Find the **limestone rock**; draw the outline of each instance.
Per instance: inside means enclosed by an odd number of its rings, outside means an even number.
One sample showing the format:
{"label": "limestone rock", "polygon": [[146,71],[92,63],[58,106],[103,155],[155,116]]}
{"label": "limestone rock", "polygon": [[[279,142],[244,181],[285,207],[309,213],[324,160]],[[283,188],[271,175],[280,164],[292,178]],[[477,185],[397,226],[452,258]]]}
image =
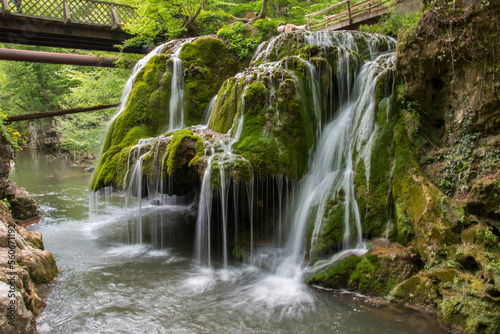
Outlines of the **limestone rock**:
{"label": "limestone rock", "polygon": [[[38,292],[38,287],[53,280],[58,273],[58,269],[53,255],[48,251],[43,250],[43,243],[40,233],[26,230],[15,223],[8,209],[4,204],[0,202],[0,304],[2,305],[0,313],[0,327],[3,333],[36,333],[35,319],[45,305]],[[15,326],[9,325],[9,319],[10,311],[8,307],[12,300],[15,304]],[[15,290],[14,295],[9,296],[9,290]]]}

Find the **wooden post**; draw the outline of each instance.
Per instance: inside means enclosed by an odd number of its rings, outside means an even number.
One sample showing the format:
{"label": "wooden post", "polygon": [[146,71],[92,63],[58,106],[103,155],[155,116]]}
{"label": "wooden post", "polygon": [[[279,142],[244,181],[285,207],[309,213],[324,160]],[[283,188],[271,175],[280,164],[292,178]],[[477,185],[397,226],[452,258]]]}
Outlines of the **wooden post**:
{"label": "wooden post", "polygon": [[115,5],[113,4],[111,4],[111,14],[112,30],[114,30],[120,28],[121,24],[119,20],[118,16],[115,9]]}
{"label": "wooden post", "polygon": [[65,25],[71,23],[71,17],[68,2],[67,0],[64,0],[63,4],[64,8],[64,19],[65,19],[64,23]]}
{"label": "wooden post", "polygon": [[348,0],[347,1],[348,12],[349,20],[349,25],[352,24],[351,13],[350,5],[350,1]]}
{"label": "wooden post", "polygon": [[2,12],[4,17],[9,17],[11,13],[8,2],[8,0],[2,0],[2,6],[3,4]]}
{"label": "wooden post", "polygon": [[311,18],[307,17],[307,23],[306,30],[308,30],[309,32],[310,28],[310,19]]}

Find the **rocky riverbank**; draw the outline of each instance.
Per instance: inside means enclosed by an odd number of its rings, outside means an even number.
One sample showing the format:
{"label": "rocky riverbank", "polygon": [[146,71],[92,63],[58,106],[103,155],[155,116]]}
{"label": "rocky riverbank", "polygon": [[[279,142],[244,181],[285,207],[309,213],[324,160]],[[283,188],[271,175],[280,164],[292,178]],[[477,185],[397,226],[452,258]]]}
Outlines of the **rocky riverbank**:
{"label": "rocky riverbank", "polygon": [[39,315],[45,304],[40,295],[39,288],[43,285],[53,280],[58,273],[58,269],[54,258],[51,252],[44,250],[42,235],[37,232],[30,232],[20,225],[38,220],[36,203],[30,194],[10,180],[9,174],[10,168],[10,162],[13,158],[13,152],[9,142],[4,136],[0,136],[0,199],[0,263],[0,324],[1,332],[6,334],[21,333],[36,333],[36,316]]}

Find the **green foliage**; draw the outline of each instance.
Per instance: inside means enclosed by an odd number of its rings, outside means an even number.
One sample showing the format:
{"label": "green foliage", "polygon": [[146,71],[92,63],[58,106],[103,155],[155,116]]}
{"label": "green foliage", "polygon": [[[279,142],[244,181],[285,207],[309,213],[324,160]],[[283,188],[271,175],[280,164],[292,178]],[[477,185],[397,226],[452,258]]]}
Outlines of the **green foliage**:
{"label": "green foliage", "polygon": [[281,22],[276,20],[264,19],[260,19],[253,22],[253,26],[257,29],[257,37],[259,38],[259,42],[265,41],[266,40],[278,34],[277,29],[277,28]]}
{"label": "green foliage", "polygon": [[[72,67],[66,67],[60,71],[73,82],[78,85],[70,88],[70,92],[62,96],[62,100],[60,104],[62,108],[68,108],[97,105],[111,103],[118,101],[130,71],[124,69],[94,68],[87,72],[81,71]],[[110,117],[116,112],[116,108],[88,113],[83,113],[60,117],[57,117],[57,123],[56,130],[60,137],[61,148],[71,152],[77,159],[86,152],[97,156],[103,139],[106,125]]]}
{"label": "green foliage", "polygon": [[[4,116],[24,114],[118,102],[122,89],[130,71],[126,69],[96,68],[90,67],[44,64],[0,61],[0,95]],[[61,140],[61,149],[71,151],[75,156],[79,156],[86,152],[97,155],[106,122],[115,110],[110,109],[89,114],[78,114],[56,118],[55,129]],[[1,126],[2,130],[12,143],[15,149],[25,144],[28,139],[28,122],[17,122],[7,126]],[[18,48],[41,51],[56,51],[62,53],[74,53],[106,56],[108,53],[44,48],[16,46]]]}
{"label": "green foliage", "polygon": [[0,108],[0,131],[1,135],[8,139],[10,143],[15,151],[20,150],[22,150],[21,144],[22,145],[26,144],[25,140],[20,133],[20,132],[12,128],[11,125],[7,125],[4,123],[4,119],[8,116],[2,112],[1,111],[2,109]]}
{"label": "green foliage", "polygon": [[[67,77],[60,73],[60,65],[5,61],[0,61],[0,101],[2,101],[0,107],[3,114],[2,119],[9,116],[54,110],[59,108],[61,96],[69,92],[69,88],[73,85]],[[7,126],[1,126],[2,131],[11,142],[14,148],[16,149],[25,144],[25,141],[29,134],[27,125],[27,122],[17,122]],[[15,46],[20,49],[35,50],[40,51],[40,48],[20,46]]]}
{"label": "green foliage", "polygon": [[258,39],[252,36],[249,27],[239,22],[222,28],[216,33],[220,36],[225,37],[228,41],[230,45],[230,49],[237,54],[240,60],[244,60],[250,56],[259,43]]}
{"label": "green foliage", "polygon": [[277,34],[278,33],[276,29],[280,21],[264,19],[260,19],[252,22],[250,25],[245,25],[240,22],[226,26],[220,29],[217,34],[227,39],[230,45],[230,49],[237,54],[240,60],[244,60],[250,57],[258,45],[262,42]]}
{"label": "green foliage", "polygon": [[388,14],[384,15],[380,21],[372,26],[368,26],[364,25],[360,26],[360,31],[365,32],[382,34],[397,37],[399,33],[405,30],[413,30],[416,26],[423,12],[421,11],[406,11],[398,7],[393,7]]}
{"label": "green foliage", "polygon": [[199,15],[196,21],[194,31],[195,35],[202,35],[217,34],[217,31],[224,26],[234,22],[234,17],[227,13],[220,11],[202,11]]}
{"label": "green foliage", "polygon": [[150,47],[159,39],[166,40],[179,37],[185,29],[184,24],[193,18],[196,14],[201,5],[199,0],[171,0],[167,1],[151,0],[128,0],[123,2],[136,7],[139,15],[139,19],[124,27],[126,31],[139,36],[143,43]]}
{"label": "green foliage", "polygon": [[262,1],[254,1],[232,0],[231,1],[225,0],[216,0],[210,3],[211,9],[216,10],[220,10],[228,13],[231,15],[242,18],[249,12],[255,13],[260,11]]}

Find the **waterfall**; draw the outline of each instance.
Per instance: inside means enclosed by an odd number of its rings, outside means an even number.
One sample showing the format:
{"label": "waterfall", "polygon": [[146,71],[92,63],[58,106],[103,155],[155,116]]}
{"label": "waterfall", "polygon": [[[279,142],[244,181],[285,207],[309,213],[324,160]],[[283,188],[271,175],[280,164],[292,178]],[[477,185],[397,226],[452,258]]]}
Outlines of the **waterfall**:
{"label": "waterfall", "polygon": [[[278,269],[278,273],[289,275],[291,265],[299,266],[303,257],[305,229],[314,204],[319,205],[313,235],[313,239],[318,231],[322,222],[321,218],[327,201],[333,191],[342,189],[344,193],[344,222],[343,251],[353,247],[357,249],[364,249],[360,216],[354,192],[353,175],[353,150],[360,141],[371,137],[374,131],[373,121],[376,110],[373,102],[377,77],[385,74],[386,69],[392,68],[394,64],[394,54],[386,54],[364,64],[355,80],[354,86],[350,94],[351,98],[342,105],[336,118],[327,125],[320,136],[316,151],[312,159],[311,167],[301,182],[301,186],[297,208],[294,213],[292,233],[287,247],[289,256],[283,261],[282,266]],[[357,234],[354,242],[353,240],[351,224],[353,223]]]}
{"label": "waterfall", "polygon": [[161,45],[157,47],[152,51],[144,57],[138,61],[134,67],[132,74],[127,81],[122,94],[121,103],[120,107],[117,113],[111,118],[110,124],[122,114],[125,109],[131,91],[133,87],[134,82],[137,75],[147,64],[152,57],[162,54],[164,49],[168,46],[170,42]]}
{"label": "waterfall", "polygon": [[[347,32],[302,32],[280,35],[260,45],[249,68],[231,78],[234,91],[228,92],[229,82],[210,102],[204,111],[203,122],[214,121],[213,113],[234,96],[235,104],[232,118],[224,127],[225,134],[219,136],[208,133],[204,140],[206,165],[198,198],[198,214],[196,222],[195,255],[197,264],[212,266],[215,236],[220,236],[216,246],[220,249],[222,266],[227,269],[233,232],[235,245],[244,244],[244,256],[257,257],[262,255],[262,240],[281,250],[273,249],[273,269],[277,275],[298,279],[302,273],[301,264],[304,258],[311,259],[312,255],[304,253],[306,243],[312,246],[319,244],[332,202],[339,203],[339,228],[342,232],[334,246],[337,250],[365,249],[361,219],[354,189],[354,171],[361,159],[369,178],[371,153],[378,132],[375,99],[374,95],[378,78],[393,70],[394,58],[391,53],[377,54],[395,47],[395,40],[387,37]],[[304,174],[298,182],[292,173],[286,174],[283,167],[273,169],[285,174],[268,174],[261,179],[241,152],[240,137],[250,131],[245,128],[247,120],[256,112],[254,101],[245,101],[246,90],[253,84],[264,89],[265,101],[259,101],[265,108],[266,127],[262,128],[262,138],[271,142],[279,157],[288,155],[282,140],[273,133],[284,127],[294,109],[280,109],[282,96],[294,96],[303,110],[304,123],[310,122],[308,143],[303,150],[305,157],[310,150],[306,173],[304,161],[297,177]],[[165,151],[172,137],[162,136],[141,141],[130,149],[124,183],[127,204],[131,195],[136,196],[139,210],[138,226],[134,242],[142,243],[141,199],[147,192],[149,201],[156,205],[176,203],[175,196],[168,200],[161,194],[164,186],[172,187],[172,180],[160,179]],[[183,45],[193,38],[165,44],[157,48],[137,65],[124,93],[125,104],[135,76],[150,58],[163,52],[169,52],[173,72],[169,105],[169,130],[176,130],[184,127],[184,72],[180,52]],[[250,175],[245,181],[231,180],[232,173],[242,160],[249,165]],[[147,184],[142,175],[143,159],[145,167],[154,169]],[[213,180],[220,181],[218,190],[211,189]],[[195,131],[213,131],[204,126],[198,126]],[[154,151],[144,158],[156,140]],[[155,234],[152,238],[157,244],[162,243]],[[283,95],[281,83],[289,95]],[[91,197],[93,203],[97,203],[97,198]],[[123,111],[123,105],[115,118]],[[167,193],[174,193],[173,187]],[[294,43],[290,45],[290,35]],[[281,164],[286,160],[276,160]]]}
{"label": "waterfall", "polygon": [[200,194],[200,198],[198,208],[198,214],[196,224],[196,230],[195,253],[196,261],[198,265],[206,264],[209,268],[211,265],[211,244],[210,225],[212,209],[212,191],[210,183],[211,181],[211,174],[212,164],[214,157],[214,150],[212,149],[204,174]]}
{"label": "waterfall", "polygon": [[173,62],[173,70],[172,85],[170,101],[169,106],[169,130],[178,129],[182,128],[184,121],[183,112],[184,90],[184,77],[182,61],[179,57],[180,51],[180,47],[177,52],[171,55],[171,59]]}
{"label": "waterfall", "polygon": [[[227,267],[228,199],[229,185],[224,165],[233,157],[232,148],[243,132],[245,111],[244,96],[249,83],[265,80],[279,82],[289,78],[296,81],[300,96],[305,96],[305,91],[294,72],[288,70],[289,62],[295,59],[303,63],[306,67],[308,90],[313,105],[307,107],[314,114],[318,122],[315,145],[311,151],[308,170],[299,183],[287,181],[285,190],[283,174],[272,177],[272,191],[276,188],[277,208],[273,207],[277,212],[277,233],[273,239],[279,248],[283,245],[284,223],[290,220],[289,235],[284,250],[285,256],[274,265],[276,274],[296,279],[301,277],[301,264],[304,257],[305,232],[307,224],[313,221],[312,244],[316,243],[323,224],[323,216],[333,196],[340,196],[343,208],[343,233],[340,250],[356,249],[360,252],[365,250],[361,220],[355,194],[353,180],[354,174],[353,167],[361,156],[364,160],[369,174],[369,160],[376,131],[374,94],[378,77],[393,69],[394,61],[392,53],[376,56],[377,52],[395,47],[395,41],[389,37],[330,31],[313,33],[296,33],[297,45],[336,46],[338,54],[335,72],[330,65],[328,91],[322,92],[320,81],[324,79],[310,61],[297,57],[294,50],[290,55],[295,58],[285,57],[278,60],[278,49],[286,44],[286,35],[280,35],[260,45],[252,61],[259,64],[235,76],[241,105],[227,135],[234,137],[220,146],[224,152],[210,155],[203,180],[199,203],[196,244],[197,263],[203,254],[208,254],[208,263],[210,267],[210,225],[212,210],[212,192],[210,186],[211,169],[217,161],[221,189],[217,192],[221,205],[223,266]],[[249,237],[249,255],[261,262],[262,252],[256,253],[254,239],[260,218],[256,203],[260,195],[260,181],[253,176],[246,185]],[[368,59],[361,67],[358,55],[360,39]],[[217,97],[207,107],[205,118],[211,113]],[[269,191],[269,178],[264,186],[261,191]],[[292,208],[292,212],[287,212],[285,220],[282,213],[288,208]],[[354,149],[359,155],[354,162]],[[268,96],[276,94],[273,87]],[[277,110],[276,119],[280,123],[280,116]],[[242,193],[234,190],[233,197]],[[264,197],[269,200],[270,196],[266,193]],[[235,213],[237,206],[234,198]]]}

